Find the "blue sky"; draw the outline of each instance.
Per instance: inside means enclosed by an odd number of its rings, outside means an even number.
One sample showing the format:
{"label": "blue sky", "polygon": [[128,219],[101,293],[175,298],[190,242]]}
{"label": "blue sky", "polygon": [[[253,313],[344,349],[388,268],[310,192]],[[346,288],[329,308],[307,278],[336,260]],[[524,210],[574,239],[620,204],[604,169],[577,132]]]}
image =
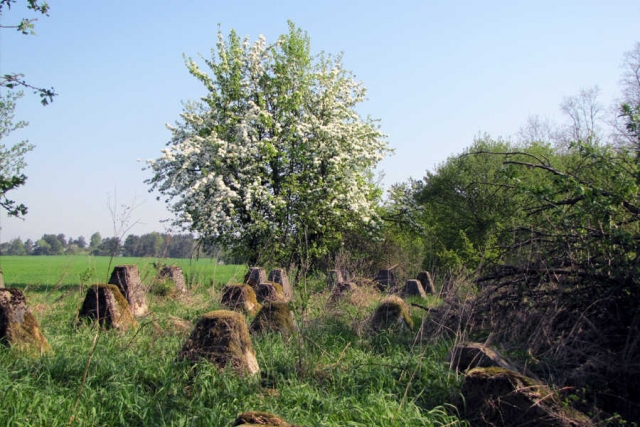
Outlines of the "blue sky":
{"label": "blue sky", "polygon": [[[605,106],[617,97],[622,55],[640,41],[640,4],[637,0],[601,1],[361,1],[171,1],[50,0],[50,17],[39,17],[35,36],[23,36],[7,28],[0,31],[0,73],[22,72],[31,84],[55,88],[59,94],[51,105],[42,108],[38,97],[27,92],[17,107],[17,117],[31,124],[4,142],[27,139],[37,147],[27,157],[27,185],[9,194],[30,208],[24,221],[1,215],[1,242],[17,237],[36,240],[46,233],[88,237],[97,230],[104,236],[113,236],[113,220],[108,206],[135,206],[130,221],[134,235],[166,230],[168,213],[143,182],[150,174],[137,159],[157,158],[170,136],[164,123],[175,123],[181,111],[181,102],[204,96],[204,88],[186,71],[183,56],[208,56],[215,43],[219,23],[225,34],[232,28],[254,40],[263,33],[270,42],[287,31],[287,19],[309,33],[313,52],[344,53],[343,62],[368,89],[368,101],[360,106],[360,113],[381,119],[381,125],[396,153],[381,164],[385,185],[422,177],[430,169],[471,144],[476,135],[487,132],[494,137],[514,135],[531,114],[558,120],[560,101],[584,88],[599,85]],[[2,25],[9,25],[28,15],[17,5],[2,16]]]}

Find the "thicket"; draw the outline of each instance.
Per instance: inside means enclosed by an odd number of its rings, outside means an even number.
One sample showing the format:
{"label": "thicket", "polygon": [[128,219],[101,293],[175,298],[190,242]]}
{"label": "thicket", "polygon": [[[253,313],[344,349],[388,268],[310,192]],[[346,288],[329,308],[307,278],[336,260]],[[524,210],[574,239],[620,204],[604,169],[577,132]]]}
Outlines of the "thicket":
{"label": "thicket", "polygon": [[[472,146],[427,173],[423,179],[396,185],[382,218],[388,219],[389,241],[401,247],[397,259],[411,260],[401,252],[418,247],[420,255],[411,269],[427,268],[443,283],[466,283],[469,293],[450,298],[441,313],[445,322],[453,323],[463,336],[488,340],[517,355],[533,373],[572,392],[572,399],[597,419],[609,419],[616,414],[636,423],[640,420],[640,288],[640,113],[640,44],[626,57],[628,66],[623,83],[623,100],[606,123],[591,90],[563,103],[570,119],[567,125],[544,129],[526,129],[529,137],[515,141],[479,137]],[[608,124],[609,135],[602,133],[598,124]]]}

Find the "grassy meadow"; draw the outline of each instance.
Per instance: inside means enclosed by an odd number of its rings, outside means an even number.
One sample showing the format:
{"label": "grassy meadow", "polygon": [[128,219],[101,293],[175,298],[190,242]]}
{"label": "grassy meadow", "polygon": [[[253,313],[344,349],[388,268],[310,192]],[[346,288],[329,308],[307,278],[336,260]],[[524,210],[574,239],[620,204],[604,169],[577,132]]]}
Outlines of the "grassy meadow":
{"label": "grassy meadow", "polygon": [[[307,293],[294,285],[295,298],[292,304],[299,333],[288,338],[276,333],[252,336],[261,372],[253,377],[243,377],[230,370],[220,370],[210,363],[200,363],[194,366],[178,361],[176,357],[194,324],[203,313],[220,308],[220,288],[227,282],[240,280],[247,269],[243,266],[220,266],[209,260],[179,260],[187,277],[189,293],[173,297],[151,291],[147,296],[151,314],[139,319],[140,328],[127,332],[101,330],[92,325],[77,326],[74,320],[86,292],[87,283],[105,281],[109,260],[93,257],[2,257],[6,285],[23,288],[29,305],[54,353],[34,358],[0,345],[0,426],[231,426],[238,413],[252,410],[273,412],[293,424],[301,426],[438,426],[464,425],[448,405],[459,392],[460,378],[449,370],[445,359],[450,342],[418,340],[417,329],[372,333],[367,328],[368,318],[383,297],[371,288],[358,291],[336,303],[330,303],[323,277],[306,277],[306,288],[319,290]],[[145,285],[152,280],[149,260],[118,258],[113,264],[137,263],[140,267]],[[418,326],[424,311],[415,307],[410,315]],[[437,304],[436,299],[419,301],[421,305]]]}
{"label": "grassy meadow", "polygon": [[241,281],[246,270],[244,266],[232,265],[218,265],[215,259],[166,259],[94,256],[89,255],[74,255],[70,256],[1,256],[0,265],[4,273],[4,279],[6,287],[13,286],[24,288],[46,289],[72,286],[81,284],[106,283],[109,279],[114,266],[132,264],[138,265],[142,282],[151,280],[155,274],[153,262],[179,265],[183,270],[187,284],[194,286],[208,286],[227,283],[231,281]]}

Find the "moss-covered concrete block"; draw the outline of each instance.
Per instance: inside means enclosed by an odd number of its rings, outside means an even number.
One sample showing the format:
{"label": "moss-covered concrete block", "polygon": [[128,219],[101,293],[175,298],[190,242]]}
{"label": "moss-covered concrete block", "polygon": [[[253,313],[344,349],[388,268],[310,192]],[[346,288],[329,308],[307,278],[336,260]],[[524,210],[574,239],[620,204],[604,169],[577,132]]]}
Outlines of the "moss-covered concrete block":
{"label": "moss-covered concrete block", "polygon": [[286,302],[279,301],[277,302],[265,303],[254,319],[251,325],[251,331],[256,333],[279,332],[285,335],[290,335],[296,333],[296,327],[293,314]]}
{"label": "moss-covered concrete block", "polygon": [[255,291],[257,298],[260,303],[277,302],[283,302],[287,300],[281,285],[279,283],[269,282],[261,283],[255,286]]}
{"label": "moss-covered concrete block", "polygon": [[92,286],[88,289],[82,306],[78,315],[79,320],[97,321],[101,327],[108,329],[116,329],[124,331],[139,327],[127,301],[116,285],[108,284],[97,284]]}
{"label": "moss-covered concrete block", "polygon": [[392,295],[383,299],[372,315],[370,322],[371,329],[375,331],[383,330],[404,329],[413,329],[413,322],[409,313],[409,308],[405,302],[399,297]]}
{"label": "moss-covered concrete block", "polygon": [[591,421],[585,415],[567,408],[553,391],[546,386],[516,372],[511,370],[499,367],[490,367],[486,368],[475,368],[469,371],[465,377],[461,392],[465,403],[460,405],[464,417],[474,426],[516,427],[520,426],[557,427],[585,427],[592,426]]}
{"label": "moss-covered concrete block", "polygon": [[38,322],[28,308],[26,299],[21,290],[13,288],[2,288],[0,291],[0,344],[34,355],[40,355],[53,352],[45,337],[42,333]]}
{"label": "moss-covered concrete block", "polygon": [[119,288],[122,294],[128,301],[130,309],[134,316],[138,317],[147,314],[148,310],[146,295],[146,290],[143,286],[140,279],[139,270],[137,265],[121,265],[115,267],[108,283],[115,285]]}
{"label": "moss-covered concrete block", "polygon": [[280,285],[286,301],[290,301],[293,296],[293,291],[288,278],[286,271],[283,269],[274,269],[270,271],[267,280],[269,282],[276,283]]}
{"label": "moss-covered concrete block", "polygon": [[255,315],[262,306],[258,301],[256,293],[252,287],[248,285],[234,284],[225,286],[222,291],[221,304],[230,310],[239,311],[252,315]]}
{"label": "moss-covered concrete block", "polygon": [[179,359],[195,362],[204,360],[214,363],[218,368],[223,369],[229,366],[241,374],[247,373],[252,375],[259,372],[259,367],[244,316],[240,313],[228,310],[217,310],[205,314],[200,318],[179,354]]}

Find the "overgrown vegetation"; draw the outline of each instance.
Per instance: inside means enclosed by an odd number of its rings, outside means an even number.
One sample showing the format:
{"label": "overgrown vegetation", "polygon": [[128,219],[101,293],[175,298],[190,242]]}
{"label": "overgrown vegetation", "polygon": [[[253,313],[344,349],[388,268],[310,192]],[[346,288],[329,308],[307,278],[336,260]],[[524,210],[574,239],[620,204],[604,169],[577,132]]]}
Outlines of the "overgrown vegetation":
{"label": "overgrown vegetation", "polygon": [[532,372],[549,382],[572,391],[579,407],[600,421],[621,418],[640,422],[640,367],[637,363],[640,358],[640,154],[639,109],[640,43],[632,53],[623,87],[624,103],[616,108],[611,137],[598,132],[598,105],[580,105],[580,101],[596,102],[592,91],[562,103],[571,118],[570,126],[560,127],[550,140],[529,139],[513,142],[482,137],[461,154],[453,156],[423,179],[396,186],[387,213],[392,225],[423,245],[422,267],[475,286],[462,298],[455,292],[440,313],[442,322],[465,336],[487,339],[519,356]]}
{"label": "overgrown vegetation", "polygon": [[[411,332],[369,334],[361,328],[383,296],[371,291],[361,294],[361,299],[343,299],[328,306],[329,291],[311,294],[304,306],[298,298],[292,305],[299,333],[291,336],[273,333],[251,335],[262,373],[254,377],[238,376],[231,370],[219,372],[212,363],[201,362],[194,367],[176,358],[192,327],[202,314],[220,308],[221,289],[192,285],[188,295],[175,299],[149,295],[151,314],[140,320],[140,329],[127,332],[101,331],[96,346],[92,347],[98,331],[90,326],[74,327],[72,320],[84,296],[76,284],[57,288],[27,289],[28,301],[54,351],[53,355],[37,359],[23,357],[12,351],[0,348],[0,423],[11,425],[163,425],[230,426],[239,413],[252,410],[273,412],[296,425],[355,426],[462,425],[446,403],[452,401],[459,387],[459,378],[449,370],[445,358],[449,343],[442,341],[420,344]],[[412,312],[417,323],[423,310]],[[309,287],[322,288],[324,284],[319,283]],[[92,359],[84,377],[90,355]]]}
{"label": "overgrown vegetation", "polygon": [[[442,405],[455,395],[459,379],[442,363],[448,341],[481,340],[501,348],[520,369],[555,387],[566,405],[583,411],[596,423],[609,426],[640,422],[640,101],[640,43],[627,55],[621,101],[607,121],[602,120],[597,88],[583,91],[560,104],[569,121],[556,127],[532,118],[515,140],[479,136],[470,147],[437,166],[422,179],[394,185],[384,206],[377,205],[382,191],[372,181],[372,170],[388,149],[376,122],[358,117],[353,108],[364,99],[364,89],[342,67],[340,57],[311,57],[308,36],[290,23],[290,30],[275,43],[242,41],[233,30],[227,40],[220,33],[214,57],[206,62],[213,75],[204,74],[191,59],[187,68],[209,91],[199,104],[188,103],[163,155],[148,165],[155,175],[146,182],[163,195],[177,217],[175,224],[252,265],[285,265],[295,286],[294,312],[300,333],[255,335],[255,345],[263,370],[259,379],[241,379],[207,365],[193,369],[175,360],[177,350],[198,315],[219,307],[223,280],[192,273],[190,294],[177,299],[164,282],[147,285],[153,294],[153,313],[135,334],[103,333],[99,342],[91,329],[76,331],[64,319],[77,309],[80,288],[103,273],[93,265],[40,286],[9,276],[16,272],[6,265],[7,281],[22,284],[37,306],[53,348],[75,348],[80,355],[97,356],[85,381],[77,378],[84,364],[57,354],[33,362],[5,352],[0,357],[10,384],[4,391],[10,403],[1,415],[22,424],[40,423],[30,405],[42,406],[55,423],[95,424],[226,425],[240,412],[257,409],[277,413],[297,425],[435,425],[459,422]],[[369,279],[355,278],[330,295],[320,275],[331,268],[347,276],[373,277],[379,269],[393,270],[400,284],[427,269],[435,279],[443,299],[434,310],[416,301],[408,314],[403,306],[386,307],[380,328],[367,327],[375,305],[383,299]],[[104,248],[114,255],[119,242],[116,237]],[[602,133],[600,124],[607,124],[611,135]],[[130,249],[141,242],[128,238]],[[411,325],[424,325],[416,334]]]}

